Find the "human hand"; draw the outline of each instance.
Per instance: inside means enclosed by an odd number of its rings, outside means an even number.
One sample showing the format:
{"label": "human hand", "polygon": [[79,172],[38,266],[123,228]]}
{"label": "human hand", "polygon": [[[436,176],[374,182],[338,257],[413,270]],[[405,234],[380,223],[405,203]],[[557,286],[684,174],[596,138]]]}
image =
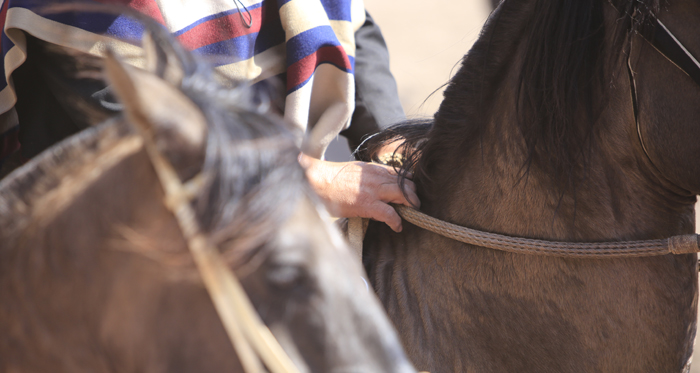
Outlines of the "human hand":
{"label": "human hand", "polygon": [[417,207],[421,205],[416,194],[415,184],[410,180],[406,180],[404,186],[408,200],[402,193],[398,184],[398,176],[395,170],[391,167],[373,163],[359,162],[330,162],[320,160],[301,154],[299,158],[300,163],[306,170],[307,176],[312,187],[322,199],[331,214],[340,217],[364,217],[384,222],[393,230],[399,233],[402,229],[401,218],[395,210],[389,203],[394,203]]}

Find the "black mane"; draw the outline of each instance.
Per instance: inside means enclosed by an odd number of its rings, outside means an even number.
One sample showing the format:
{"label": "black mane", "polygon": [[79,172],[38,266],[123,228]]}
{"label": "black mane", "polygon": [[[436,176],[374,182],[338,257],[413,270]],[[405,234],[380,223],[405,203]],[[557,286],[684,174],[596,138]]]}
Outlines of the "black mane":
{"label": "black mane", "polygon": [[[443,180],[452,180],[459,176],[448,158],[478,144],[490,120],[515,121],[526,146],[527,158],[521,169],[523,178],[534,165],[553,177],[562,193],[576,186],[585,175],[587,156],[593,139],[592,135],[598,117],[605,106],[607,89],[612,80],[611,72],[628,53],[630,37],[637,32],[650,32],[648,26],[658,13],[660,0],[537,0],[530,2],[505,0],[491,15],[477,41],[462,61],[462,65],[445,90],[444,98],[431,127],[424,122],[408,121],[373,139],[367,147],[370,154],[379,142],[398,135],[409,134],[406,148],[409,154],[403,169],[413,171],[427,195],[441,195],[444,182],[431,182],[437,174]],[[501,93],[496,88],[504,80],[515,50],[523,55],[517,78],[513,107],[498,108],[491,104]],[[606,30],[603,17],[606,7],[617,10],[618,18],[614,30]],[[602,55],[606,41],[616,53]],[[504,112],[514,113],[515,117],[502,118]],[[520,37],[525,37],[528,42],[519,47]],[[522,22],[524,14],[532,15],[527,22]]]}
{"label": "black mane", "polygon": [[[564,178],[573,184],[577,179],[571,176],[571,170],[585,168],[587,150],[590,145],[593,128],[607,100],[607,85],[611,84],[613,78],[607,74],[628,52],[629,36],[641,29],[654,17],[659,7],[659,0],[629,1],[574,0],[560,1],[538,0],[535,5],[535,16],[527,31],[528,42],[518,80],[516,108],[518,125],[525,138],[528,150],[528,165],[534,160],[538,166],[554,175],[556,179]],[[606,30],[603,17],[604,8],[611,5],[618,10],[619,23],[615,30]],[[612,54],[607,56],[603,54],[606,33],[612,34]]]}
{"label": "black mane", "polygon": [[528,165],[534,160],[540,168],[550,172],[558,179],[585,159],[585,151],[591,140],[591,131],[604,99],[603,57],[601,51],[604,42],[603,3],[598,0],[575,0],[571,1],[536,1],[534,12],[537,16],[533,19],[526,32],[528,43],[523,58],[516,90],[516,108],[518,125],[524,137],[528,150]]}

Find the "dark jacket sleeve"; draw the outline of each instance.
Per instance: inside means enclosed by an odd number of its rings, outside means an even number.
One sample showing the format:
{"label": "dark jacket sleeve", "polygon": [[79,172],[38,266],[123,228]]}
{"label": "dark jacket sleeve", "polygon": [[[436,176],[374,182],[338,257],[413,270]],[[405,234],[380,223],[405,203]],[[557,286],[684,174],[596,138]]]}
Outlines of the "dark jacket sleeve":
{"label": "dark jacket sleeve", "polygon": [[351,149],[355,149],[365,137],[404,119],[405,115],[399,99],[396,82],[390,71],[388,50],[386,44],[379,28],[367,12],[365,24],[355,33],[356,43],[355,68],[356,100],[356,107],[353,114],[350,127],[341,134],[347,138]]}

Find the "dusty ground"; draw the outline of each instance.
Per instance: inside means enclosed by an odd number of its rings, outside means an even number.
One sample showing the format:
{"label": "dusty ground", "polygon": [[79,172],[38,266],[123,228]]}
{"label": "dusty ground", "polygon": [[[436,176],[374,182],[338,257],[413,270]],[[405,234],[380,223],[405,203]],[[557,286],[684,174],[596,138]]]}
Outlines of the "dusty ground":
{"label": "dusty ground", "polygon": [[[375,20],[381,27],[389,48],[391,59],[391,66],[399,87],[399,94],[405,111],[409,117],[422,117],[431,116],[437,109],[442,98],[441,86],[449,80],[455,66],[477,38],[481,28],[490,12],[490,6],[486,0],[465,0],[461,1],[443,0],[422,1],[416,0],[391,1],[383,0],[365,0],[366,7]],[[700,373],[700,358],[696,358],[692,373]],[[347,155],[343,155],[340,160],[347,159]]]}
{"label": "dusty ground", "polygon": [[400,98],[408,116],[431,116],[437,109],[442,98],[441,90],[428,99],[431,92],[437,90],[450,79],[453,69],[478,37],[481,28],[489,14],[490,7],[485,0],[467,0],[463,1],[443,0],[422,1],[414,0],[405,0],[400,2],[381,0],[365,0],[365,6],[382,30],[390,51],[392,70],[398,82]]}
{"label": "dusty ground", "polygon": [[[391,67],[398,84],[400,97],[404,110],[409,117],[430,117],[437,109],[442,99],[441,85],[449,81],[452,71],[477,38],[481,28],[491,10],[486,0],[465,0],[461,1],[441,0],[422,1],[414,0],[393,1],[381,0],[365,0],[366,8],[381,28],[388,45],[391,58]],[[327,159],[337,161],[349,160],[349,152],[345,150],[346,146],[341,137],[340,144],[334,144],[326,154]]]}

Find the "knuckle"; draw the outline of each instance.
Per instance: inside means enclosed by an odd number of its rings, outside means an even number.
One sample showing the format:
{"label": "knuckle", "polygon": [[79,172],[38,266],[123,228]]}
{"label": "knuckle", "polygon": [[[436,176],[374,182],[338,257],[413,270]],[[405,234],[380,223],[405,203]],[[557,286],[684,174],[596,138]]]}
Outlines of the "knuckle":
{"label": "knuckle", "polygon": [[388,210],[393,210],[390,206],[386,204],[381,202],[376,202],[378,203],[373,204],[372,208],[374,217],[376,220],[380,220],[386,222],[388,222],[391,215],[391,211]]}

